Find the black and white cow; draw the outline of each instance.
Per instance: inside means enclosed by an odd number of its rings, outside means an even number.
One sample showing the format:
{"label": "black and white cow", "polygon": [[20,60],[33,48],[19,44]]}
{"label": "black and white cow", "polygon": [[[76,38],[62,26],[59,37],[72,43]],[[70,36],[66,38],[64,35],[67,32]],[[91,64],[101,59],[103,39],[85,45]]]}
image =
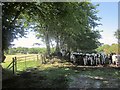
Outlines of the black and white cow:
{"label": "black and white cow", "polygon": [[112,55],[112,64],[117,65],[120,59],[120,55],[114,55],[116,54]]}
{"label": "black and white cow", "polygon": [[79,65],[86,65],[84,66],[88,65],[92,66],[99,65],[104,65],[106,61],[107,56],[105,54],[101,53],[95,53],[97,54],[94,53],[90,54],[86,53],[88,54],[83,53],[79,53],[73,52],[75,53],[71,53],[70,60],[71,58],[71,63],[72,61],[75,65],[75,63]]}

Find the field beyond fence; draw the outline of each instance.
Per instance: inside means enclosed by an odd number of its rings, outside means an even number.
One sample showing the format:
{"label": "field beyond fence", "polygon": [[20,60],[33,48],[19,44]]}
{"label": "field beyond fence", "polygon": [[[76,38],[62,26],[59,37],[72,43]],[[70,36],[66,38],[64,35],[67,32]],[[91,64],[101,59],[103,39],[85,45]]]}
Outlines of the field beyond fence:
{"label": "field beyond fence", "polygon": [[[30,54],[32,55],[29,54],[27,55],[8,55],[7,54],[6,59],[4,63],[2,63],[2,67],[5,68],[9,68],[7,67],[11,64],[12,67],[13,67],[12,62],[14,65],[13,61],[13,57],[15,60],[15,56],[16,58],[15,62],[16,61],[15,63],[17,65],[14,67],[15,68],[15,72],[20,71],[27,70],[25,69],[29,68],[33,67],[31,68],[37,67],[37,66],[42,64],[41,55],[37,54]],[[10,68],[12,69],[14,68],[12,68]]]}

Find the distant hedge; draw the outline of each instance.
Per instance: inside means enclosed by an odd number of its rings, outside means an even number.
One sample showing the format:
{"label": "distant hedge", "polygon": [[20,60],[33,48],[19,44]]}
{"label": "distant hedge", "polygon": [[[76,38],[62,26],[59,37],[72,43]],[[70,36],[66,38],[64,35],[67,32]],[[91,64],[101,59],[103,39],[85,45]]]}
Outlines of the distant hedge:
{"label": "distant hedge", "polygon": [[[19,47],[15,48],[10,48],[4,52],[7,54],[12,54],[12,55],[17,53],[26,54],[34,54],[45,53],[46,52],[46,48],[30,48],[22,47]],[[50,50],[53,52],[54,49]]]}

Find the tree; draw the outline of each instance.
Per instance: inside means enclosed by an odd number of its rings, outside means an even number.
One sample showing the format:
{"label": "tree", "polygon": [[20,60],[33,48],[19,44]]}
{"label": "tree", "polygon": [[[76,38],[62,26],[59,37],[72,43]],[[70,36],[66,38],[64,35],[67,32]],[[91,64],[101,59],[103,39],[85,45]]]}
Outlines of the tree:
{"label": "tree", "polygon": [[[56,51],[59,52],[59,50],[65,46],[69,49],[89,49],[91,50],[98,46],[98,41],[99,35],[100,37],[99,31],[94,31],[93,29],[97,26],[101,24],[97,23],[100,19],[96,14],[97,13],[96,6],[98,5],[94,6],[91,2],[79,2],[81,3],[73,2],[53,2],[45,3],[47,2],[33,3],[25,3],[19,2],[21,3],[3,3],[3,25],[2,29],[3,33],[3,49],[7,49],[8,47],[14,39],[20,37],[25,36],[25,30],[26,32],[28,28],[34,28],[34,31],[36,31],[38,39],[39,38],[43,38],[46,44],[47,48],[47,54],[50,54],[50,43],[52,40],[56,41]],[[87,44],[90,44],[91,42],[91,47],[87,47]]]}
{"label": "tree", "polygon": [[[27,30],[29,27],[29,21],[26,21],[26,19],[24,17],[26,10],[31,10],[32,6],[35,6],[35,3],[19,2],[3,2],[2,5],[2,53],[3,53],[2,55],[4,56],[4,52],[7,48],[8,50],[8,47],[12,45],[11,43],[13,40],[18,38],[21,37],[25,36],[27,31],[29,30]],[[4,61],[3,59],[2,61]]]}
{"label": "tree", "polygon": [[120,52],[119,48],[120,44],[114,44],[110,45],[106,44],[105,45],[98,47],[97,50],[99,52],[105,52],[107,54],[114,53],[119,54]]}
{"label": "tree", "polygon": [[114,34],[114,36],[118,39],[120,39],[120,29],[118,29]]}
{"label": "tree", "polygon": [[21,25],[18,26],[18,24],[16,25],[18,17],[19,17],[21,13],[25,8],[25,2],[24,4],[22,3],[11,3],[5,2],[7,3],[3,3],[2,8],[2,45],[3,43],[2,47],[3,45],[2,49],[4,50],[8,48],[11,44],[10,43],[14,40],[12,39],[17,38],[18,33],[20,35],[18,36],[23,36],[24,34],[24,30],[23,29],[19,29],[23,27],[22,23],[21,21]]}
{"label": "tree", "polygon": [[[46,9],[46,13],[44,13],[45,18],[43,18],[43,20],[40,19],[38,22],[39,23],[39,30],[38,27],[36,31],[38,31],[37,36],[39,37],[43,36],[42,37],[45,38],[44,36],[46,36],[45,33],[48,32],[48,38],[51,39],[51,38],[56,41],[56,51],[57,51],[61,50],[58,48],[61,48],[66,44],[68,48],[72,48],[73,49],[74,47],[82,49],[82,48],[86,48],[86,49],[90,48],[93,49],[97,47],[99,43],[97,39],[101,37],[100,36],[99,31],[92,31],[90,30],[99,25],[96,21],[99,21],[100,18],[96,16],[97,11],[95,10],[96,6],[94,6],[89,2],[83,2],[79,3],[43,3],[43,5],[47,7],[44,7],[48,9]],[[87,45],[90,43],[91,43],[91,47],[87,47]],[[47,24],[47,31],[45,30],[46,26]],[[41,25],[41,21],[42,21],[43,24]],[[43,26],[44,28],[44,29],[40,27]],[[79,42],[81,42],[80,46],[79,43]],[[89,39],[86,38],[89,37]],[[49,39],[48,41],[50,41]],[[88,42],[89,40],[89,43]],[[84,43],[85,42],[87,43]]]}
{"label": "tree", "polygon": [[[36,3],[26,2],[3,2],[2,5],[2,47],[3,45],[2,49],[4,50],[8,49],[8,48],[11,44],[11,42],[15,39],[20,38],[18,37],[22,37],[26,35],[29,28],[33,28],[30,26],[34,24],[29,21],[30,20],[28,16],[26,14],[26,13],[30,13],[28,14],[29,16],[32,15],[32,10],[34,10],[36,6]],[[26,19],[27,16],[28,19]]]}
{"label": "tree", "polygon": [[110,52],[118,54],[116,53],[119,53],[118,50],[118,44],[112,44],[110,48],[109,47]]}

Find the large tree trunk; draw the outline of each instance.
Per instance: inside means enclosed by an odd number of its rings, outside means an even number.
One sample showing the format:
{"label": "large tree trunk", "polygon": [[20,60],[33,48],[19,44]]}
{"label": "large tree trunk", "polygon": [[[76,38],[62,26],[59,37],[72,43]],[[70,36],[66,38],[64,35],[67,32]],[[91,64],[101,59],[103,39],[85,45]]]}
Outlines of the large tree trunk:
{"label": "large tree trunk", "polygon": [[51,50],[50,49],[50,43],[48,31],[46,31],[45,34],[45,40],[47,51],[47,55],[50,55]]}
{"label": "large tree trunk", "polygon": [[60,49],[64,49],[64,40],[61,36],[60,41]]}
{"label": "large tree trunk", "polygon": [[56,52],[59,52],[60,51],[59,44],[59,37],[57,35],[56,40]]}
{"label": "large tree trunk", "polygon": [[4,54],[4,51],[2,54],[2,63],[5,61],[6,57]]}

